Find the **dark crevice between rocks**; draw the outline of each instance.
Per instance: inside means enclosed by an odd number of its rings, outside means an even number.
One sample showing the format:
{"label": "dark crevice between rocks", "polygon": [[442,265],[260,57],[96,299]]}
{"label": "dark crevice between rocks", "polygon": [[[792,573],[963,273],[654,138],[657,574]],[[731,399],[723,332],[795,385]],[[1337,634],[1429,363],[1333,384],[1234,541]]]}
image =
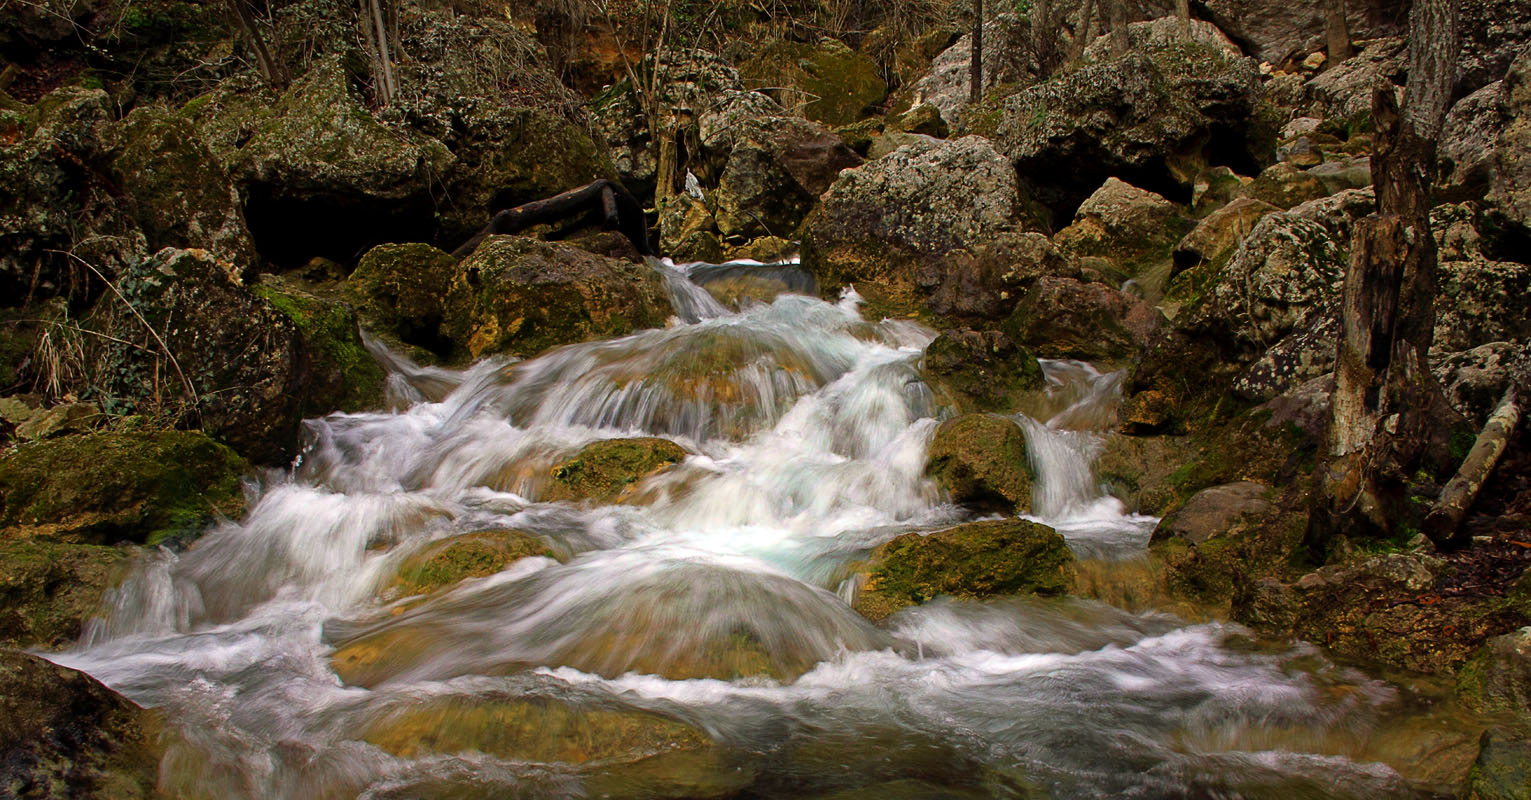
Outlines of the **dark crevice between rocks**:
{"label": "dark crevice between rocks", "polygon": [[432,240],[435,226],[433,209],[429,197],[423,195],[397,200],[354,194],[334,194],[318,193],[301,197],[284,196],[277,188],[260,182],[248,186],[245,210],[246,222],[258,252],[263,259],[282,269],[301,267],[315,257],[323,257],[348,266],[354,265],[367,250],[379,244]]}
{"label": "dark crevice between rocks", "polygon": [[[1188,206],[1192,200],[1192,186],[1176,181],[1166,163],[1160,161],[1141,167],[1111,168],[1103,153],[1099,159],[1081,158],[1058,162],[1023,162],[1016,167],[1021,180],[1034,198],[1049,211],[1054,230],[1067,226],[1074,217],[1080,205],[1105,183],[1108,178],[1115,177],[1135,187],[1156,193],[1173,202]],[[1092,162],[1102,164],[1102,168],[1080,171],[1079,165]]]}

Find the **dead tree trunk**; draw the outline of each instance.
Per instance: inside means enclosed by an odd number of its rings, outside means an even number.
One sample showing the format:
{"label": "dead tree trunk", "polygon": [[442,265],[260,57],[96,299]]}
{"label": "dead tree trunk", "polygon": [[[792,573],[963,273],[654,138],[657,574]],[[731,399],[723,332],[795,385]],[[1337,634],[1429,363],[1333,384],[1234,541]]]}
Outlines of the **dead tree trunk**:
{"label": "dead tree trunk", "polygon": [[1056,10],[1052,0],[1034,0],[1030,14],[1031,20],[1031,49],[1037,64],[1038,78],[1046,78],[1058,67],[1058,25],[1055,16]]}
{"label": "dead tree trunk", "polygon": [[1351,58],[1353,53],[1346,14],[1345,0],[1325,0],[1326,44],[1329,67]]}
{"label": "dead tree trunk", "polygon": [[1491,475],[1507,447],[1510,438],[1519,422],[1521,410],[1514,385],[1505,393],[1478,436],[1473,447],[1453,478],[1444,487],[1437,502],[1426,517],[1424,531],[1430,539],[1444,548],[1458,547],[1467,543],[1468,536],[1460,533],[1463,520]]}
{"label": "dead tree trunk", "polygon": [[647,226],[642,206],[624,186],[612,180],[598,180],[584,186],[496,213],[487,225],[451,254],[459,260],[466,258],[490,235],[515,233],[535,225],[569,218],[575,215],[598,211],[606,229],[619,231],[631,241],[641,255],[656,255],[649,242]]}
{"label": "dead tree trunk", "polygon": [[983,0],[974,0],[974,10],[975,16],[972,39],[970,70],[970,102],[975,103],[979,102],[982,94],[983,76],[983,42],[982,38],[984,17],[983,6]]}
{"label": "dead tree trunk", "polygon": [[1429,222],[1429,188],[1435,162],[1436,143],[1454,83],[1457,34],[1455,0],[1417,0],[1411,17],[1409,81],[1402,110],[1391,85],[1378,85],[1373,98],[1373,118],[1377,131],[1377,148],[1372,167],[1378,198],[1377,212],[1356,223],[1342,301],[1343,338],[1339,345],[1324,464],[1320,470],[1307,544],[1316,555],[1325,551],[1334,534],[1386,535],[1410,518],[1407,481],[1427,458],[1442,454],[1454,417],[1430,369],[1427,355],[1433,338],[1436,253]]}
{"label": "dead tree trunk", "polygon": [[1068,57],[1069,62],[1078,61],[1082,56],[1086,48],[1096,35],[1097,28],[1096,21],[1096,0],[1086,0],[1081,10],[1081,16]]}
{"label": "dead tree trunk", "polygon": [[227,4],[246,43],[256,55],[257,67],[263,79],[271,86],[283,87],[290,81],[290,77],[282,63],[273,57],[264,40],[246,0],[227,0]]}

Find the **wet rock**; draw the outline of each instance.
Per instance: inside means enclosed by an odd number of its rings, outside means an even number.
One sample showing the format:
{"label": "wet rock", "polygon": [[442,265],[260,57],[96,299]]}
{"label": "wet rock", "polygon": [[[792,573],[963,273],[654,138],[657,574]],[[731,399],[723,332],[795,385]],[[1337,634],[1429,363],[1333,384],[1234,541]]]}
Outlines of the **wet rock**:
{"label": "wet rock", "polygon": [[687,194],[678,194],[661,201],[659,209],[659,220],[660,250],[668,255],[678,263],[693,262],[720,263],[724,257],[716,219],[706,203]]}
{"label": "wet rock", "polygon": [[367,350],[360,336],[358,313],[350,305],[314,295],[265,275],[265,281],[253,291],[290,319],[301,337],[311,371],[311,379],[302,412],[304,417],[323,416],[336,411],[351,413],[379,408],[383,400],[386,373]]}
{"label": "wet rock", "polygon": [[946,261],[954,249],[976,250],[1000,233],[1019,227],[1016,171],[986,141],[975,136],[955,140],[917,142],[861,167],[842,173],[804,224],[804,266],[816,275],[822,292],[831,297],[850,284],[875,306],[908,313],[922,306],[925,298],[942,283]]}
{"label": "wet rock", "polygon": [[1153,532],[1151,544],[1178,537],[1197,546],[1217,536],[1236,536],[1240,534],[1240,525],[1249,517],[1257,522],[1271,511],[1271,504],[1267,498],[1270,493],[1269,487],[1253,482],[1245,481],[1213,487],[1199,491],[1177,509],[1162,519]]}
{"label": "wet rock", "polygon": [[474,751],[507,760],[585,766],[585,789],[596,796],[622,796],[707,798],[729,796],[748,783],[750,774],[728,766],[718,748],[698,728],[645,711],[568,705],[554,700],[469,697],[428,699],[394,708],[370,724],[361,739],[403,759]]}
{"label": "wet rock", "polygon": [[1256,179],[1243,190],[1244,195],[1269,203],[1283,209],[1288,209],[1306,202],[1327,196],[1331,193],[1317,177],[1290,163],[1282,162],[1265,169]]}
{"label": "wet rock", "polygon": [[148,713],[83,673],[55,665],[34,656],[14,651],[0,651],[0,792],[10,796],[41,799],[124,800],[155,797],[159,755],[153,742],[158,725]]}
{"label": "wet rock", "polygon": [[1140,189],[1115,178],[1111,178],[1079,207],[1072,223],[1053,237],[1062,250],[1074,255],[1106,257],[1126,277],[1137,278],[1157,265],[1169,260],[1171,247],[1190,230],[1192,223],[1180,214],[1178,207],[1158,194]]}
{"label": "wet rock", "polygon": [[1531,796],[1531,742],[1524,737],[1503,729],[1491,729],[1484,732],[1480,740],[1480,749],[1460,796],[1467,800],[1524,800]]}
{"label": "wet rock", "polygon": [[685,459],[687,453],[684,448],[666,439],[651,437],[599,440],[583,447],[577,454],[552,469],[552,483],[543,499],[549,501],[587,501],[599,504],[622,502],[643,479]]}
{"label": "wet rock", "polygon": [[888,88],[875,61],[832,38],[826,37],[813,44],[777,39],[755,54],[742,68],[741,77],[755,85],[771,87],[780,102],[790,110],[798,110],[809,119],[833,126],[848,124],[864,117],[887,96]]}
{"label": "wet rock", "polygon": [[130,554],[120,548],[38,541],[0,541],[0,645],[52,649],[70,646],[79,640],[86,620],[99,612],[104,594],[113,584]]}
{"label": "wet rock", "polygon": [[967,414],[944,422],[937,430],[930,447],[926,472],[956,503],[980,512],[1023,513],[1030,509],[1032,475],[1027,455],[1025,437],[1019,425],[1005,417],[993,414]]}
{"label": "wet rock", "polygon": [[624,335],[640,329],[662,327],[672,311],[659,274],[644,264],[598,256],[591,253],[523,237],[491,235],[460,265],[443,300],[442,336],[451,341],[454,359],[466,361],[497,353],[530,357],[556,345]]}
{"label": "wet rock", "polygon": [[1114,174],[1139,187],[1171,196],[1187,195],[1192,178],[1204,163],[1202,149],[1212,139],[1228,136],[1241,140],[1255,103],[1258,80],[1255,63],[1220,49],[1193,42],[1178,42],[1160,47],[1150,44],[1117,60],[1088,64],[1009,95],[995,110],[969,121],[971,130],[990,137],[1026,178],[1040,201],[1059,214],[1070,214],[1087,190]]}
{"label": "wet rock", "polygon": [[536,557],[553,557],[553,553],[543,541],[526,532],[506,529],[473,532],[454,536],[431,543],[399,564],[393,579],[384,590],[385,597],[404,597],[428,594],[454,585],[469,578],[485,577],[499,573],[523,558]]}
{"label": "wet rock", "polygon": [[1042,387],[1043,378],[1039,364],[1031,353],[1015,345],[1002,331],[945,330],[926,347],[923,374],[941,404],[953,407],[960,413],[985,412],[1011,413],[1015,410],[1022,394]]}
{"label": "wet rock", "polygon": [[872,620],[880,620],[901,609],[942,596],[972,599],[1018,594],[1060,595],[1068,591],[1074,576],[1074,557],[1061,536],[1049,527],[1025,520],[1012,519],[971,523],[927,534],[909,533],[885,543],[872,554],[866,580],[856,595],[855,610]]}
{"label": "wet rock", "polygon": [[1514,632],[1491,638],[1474,654],[1458,674],[1457,695],[1460,701],[1474,710],[1489,711],[1519,711],[1531,707],[1531,626]]}
{"label": "wet rock", "polygon": [[1175,266],[1172,276],[1189,268],[1217,261],[1229,255],[1252,230],[1256,222],[1267,215],[1281,210],[1278,206],[1250,197],[1239,197],[1201,220],[1196,227],[1175,245],[1173,255]]}
{"label": "wet rock", "polygon": [[1147,514],[1163,515],[1177,499],[1177,491],[1170,478],[1177,470],[1196,460],[1190,442],[1184,436],[1148,436],[1112,434],[1107,437],[1102,451],[1095,464],[1095,477],[1132,510]]}
{"label": "wet rock", "polygon": [[296,450],[299,425],[313,379],[299,333],[289,318],[240,284],[229,263],[219,261],[205,251],[165,249],[144,262],[127,268],[119,283],[122,297],[134,307],[130,313],[115,294],[103,297],[94,314],[105,321],[105,333],[132,346],[113,343],[106,352],[101,371],[104,391],[138,413],[161,413],[182,425],[200,427],[257,463],[285,463]]}
{"label": "wet rock", "polygon": [[195,125],[188,118],[161,107],[143,106],[130,113],[119,126],[122,147],[110,165],[132,214],[145,234],[149,247],[201,248],[244,269],[256,266],[256,250],[245,222],[241,202],[232,180],[201,141]]}
{"label": "wet rock", "polygon": [[89,543],[156,542],[169,537],[193,537],[216,515],[237,516],[245,507],[240,478],[249,466],[230,449],[196,432],[166,432],[144,433],[93,433],[26,444],[0,459],[0,521],[13,537]]}
{"label": "wet rock", "polygon": [[1116,361],[1128,358],[1151,341],[1164,324],[1163,314],[1143,300],[1099,283],[1085,283],[1074,279],[1046,277],[1035,282],[1005,324],[1005,330],[1017,344],[1032,350],[1040,357]]}
{"label": "wet rock", "polygon": [[347,280],[348,290],[355,299],[360,323],[371,332],[392,340],[415,346],[440,356],[449,355],[451,344],[442,337],[440,329],[444,314],[442,303],[458,270],[458,262],[445,252],[426,244],[384,244],[369,250]]}

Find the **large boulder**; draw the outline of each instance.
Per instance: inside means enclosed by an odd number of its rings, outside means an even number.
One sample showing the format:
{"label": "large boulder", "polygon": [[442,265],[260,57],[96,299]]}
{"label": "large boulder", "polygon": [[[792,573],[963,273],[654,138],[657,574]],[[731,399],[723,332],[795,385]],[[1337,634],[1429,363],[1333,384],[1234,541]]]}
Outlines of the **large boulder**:
{"label": "large boulder", "polygon": [[1196,227],[1176,244],[1173,251],[1176,273],[1204,264],[1214,263],[1230,255],[1252,230],[1256,222],[1267,215],[1282,210],[1273,204],[1249,197],[1239,197],[1201,220]]}
{"label": "large boulder", "polygon": [[486,354],[535,355],[552,346],[624,335],[640,329],[662,327],[673,312],[660,275],[645,264],[594,255],[585,251],[524,237],[491,235],[460,265],[443,299],[441,334],[452,343],[452,356],[458,360],[476,359]]}
{"label": "large boulder", "polygon": [[1494,150],[1494,164],[1495,180],[1492,190],[1493,199],[1508,221],[1523,230],[1531,230],[1531,112],[1531,64],[1531,48],[1513,63],[1504,79],[1501,92],[1502,113],[1507,121],[1499,131]]}
{"label": "large boulder", "polygon": [[318,296],[277,277],[268,275],[252,291],[287,317],[297,329],[309,362],[310,378],[301,413],[305,417],[321,416],[337,411],[352,413],[375,409],[382,404],[386,372],[367,349],[361,337],[358,314],[352,306],[337,300]]}
{"label": "large boulder", "polygon": [[1153,532],[1151,542],[1156,543],[1177,537],[1197,546],[1217,536],[1237,536],[1246,517],[1253,518],[1257,522],[1270,514],[1271,504],[1267,498],[1271,491],[1267,487],[1250,480],[1207,488],[1198,492],[1177,509],[1163,518]]}
{"label": "large boulder", "polygon": [[1004,332],[995,330],[949,329],[941,332],[925,349],[922,376],[934,391],[938,404],[951,407],[964,414],[978,412],[1010,413],[1015,411],[1022,396],[1027,392],[1041,388],[1044,382],[1040,366],[1032,353],[1016,345]]}
{"label": "large boulder", "polygon": [[856,595],[855,609],[875,622],[901,609],[942,596],[977,599],[1019,594],[1058,595],[1066,593],[1073,583],[1075,558],[1062,537],[1050,527],[1026,520],[1010,519],[964,524],[944,531],[905,534],[882,545],[870,556],[870,565]]}
{"label": "large boulder", "polygon": [[1001,233],[1018,227],[1020,198],[1014,169],[987,141],[975,136],[949,141],[923,141],[909,144],[878,160],[842,173],[804,224],[804,266],[815,274],[821,291],[830,296],[849,284],[875,305],[907,313],[914,311],[947,279],[946,266],[953,250],[976,251]]}
{"label": "large boulder", "polygon": [[240,479],[249,466],[233,451],[199,433],[170,431],[149,433],[97,433],[64,437],[22,445],[0,460],[0,526],[23,538],[103,544],[125,541],[156,542],[169,537],[193,536],[218,515],[236,516],[243,511],[244,497]]}
{"label": "large boulder", "polygon": [[87,675],[17,651],[0,651],[0,794],[19,798],[101,800],[132,800],[156,797],[159,755],[153,740],[159,723],[146,712]]}
{"label": "large boulder", "polygon": [[1024,513],[1030,509],[1032,477],[1024,432],[1012,419],[994,414],[966,414],[946,421],[936,431],[929,450],[926,472],[950,497],[953,502],[979,512]]}
{"label": "large boulder", "polygon": [[165,248],[143,263],[129,266],[118,283],[121,295],[105,295],[92,315],[114,340],[105,352],[102,387],[124,409],[163,415],[184,426],[198,426],[233,446],[241,454],[259,463],[284,463],[296,450],[299,425],[312,385],[311,363],[296,326],[287,316],[244,287],[228,265],[204,251]]}
{"label": "large boulder", "polygon": [[1059,216],[1067,219],[1089,190],[1114,174],[1134,185],[1177,199],[1189,197],[1192,179],[1212,155],[1210,149],[1216,141],[1244,140],[1258,95],[1258,73],[1255,62],[1192,40],[1166,45],[1145,42],[1145,48],[1113,60],[1090,63],[1009,95],[988,112],[973,112],[969,128],[993,139],[1036,193],[1037,198]]}
{"label": "large boulder", "polygon": [[[972,34],[967,32],[935,56],[926,71],[913,84],[909,93],[916,104],[928,102],[948,125],[958,125],[971,98]],[[999,14],[985,21],[983,31],[983,72],[987,83],[1012,82],[1027,76],[1016,68],[1030,61],[1029,45],[1021,46],[1029,36],[1029,23],[1026,18],[1011,14]]]}
{"label": "large boulder", "polygon": [[443,357],[450,354],[450,342],[442,338],[440,330],[443,316],[442,300],[458,271],[458,261],[449,254],[426,243],[382,244],[367,251],[347,280],[347,292],[355,301],[361,325],[369,331],[390,341],[410,345]]}
{"label": "large boulder", "polygon": [[629,490],[645,478],[683,460],[687,454],[684,448],[666,439],[651,437],[600,440],[587,445],[572,457],[556,465],[552,472],[553,481],[544,499],[550,501],[588,501],[598,503],[609,503],[621,501]]}
{"label": "large boulder", "polygon": [[754,86],[770,87],[783,105],[815,121],[832,126],[846,125],[868,115],[868,111],[881,104],[889,90],[875,61],[867,55],[858,53],[834,38],[825,37],[813,44],[780,39],[773,39],[743,65],[740,75]]}
{"label": "large boulder", "polygon": [[1531,376],[1531,345],[1523,343],[1493,342],[1464,351],[1437,355],[1432,360],[1432,369],[1452,407],[1463,414],[1472,425],[1481,426],[1495,408],[1507,388]]}
{"label": "large boulder", "polygon": [[[1310,53],[1325,49],[1325,19],[1320,5],[1258,0],[1208,0],[1204,7],[1212,23],[1245,46],[1249,55],[1275,66],[1281,66],[1294,59],[1299,62]],[[1407,5],[1396,0],[1351,0],[1344,5],[1348,29],[1353,40],[1366,40],[1403,34],[1407,27]]]}
{"label": "large boulder", "polygon": [[1140,283],[1161,281],[1172,250],[1176,243],[1191,230],[1192,222],[1180,213],[1179,208],[1160,195],[1133,186],[1116,178],[1110,179],[1080,205],[1072,223],[1053,237],[1062,250],[1076,256],[1105,258],[1122,277],[1138,279]]}
{"label": "large boulder", "polygon": [[1466,201],[1483,197],[1491,191],[1497,178],[1496,154],[1499,138],[1508,121],[1503,108],[1504,82],[1497,81],[1461,99],[1451,107],[1438,140],[1438,155],[1440,162],[1436,192],[1438,197],[1451,201]]}
{"label": "large boulder", "polygon": [[1354,130],[1370,128],[1373,89],[1380,82],[1401,83],[1407,58],[1405,38],[1394,37],[1372,40],[1355,56],[1326,70],[1305,84],[1305,108],[1307,112],[1336,124],[1343,124]]}
{"label": "large boulder", "polygon": [[1160,311],[1143,300],[1106,284],[1059,277],[1043,277],[1033,283],[1004,325],[1004,329],[1016,343],[1043,357],[1111,361],[1127,360],[1153,340],[1165,322]]}

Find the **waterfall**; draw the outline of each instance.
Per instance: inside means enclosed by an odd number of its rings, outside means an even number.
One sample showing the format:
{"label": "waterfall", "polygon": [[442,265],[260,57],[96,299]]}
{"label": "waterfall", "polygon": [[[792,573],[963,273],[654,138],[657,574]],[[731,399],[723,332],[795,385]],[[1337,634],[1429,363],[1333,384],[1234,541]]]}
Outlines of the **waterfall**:
{"label": "waterfall", "polygon": [[[173,794],[237,798],[690,796],[811,797],[848,792],[1005,797],[1390,796],[1406,788],[1390,769],[1354,759],[1357,733],[1383,725],[1393,690],[1298,647],[1261,651],[1223,645],[1239,628],[1128,612],[1084,600],[931,601],[873,626],[834,592],[873,548],[901,534],[938,530],[966,519],[923,474],[939,411],[918,367],[934,332],[911,322],[863,320],[854,292],[834,303],[792,293],[730,313],[668,263],[654,262],[672,292],[677,317],[668,328],[555,349],[525,361],[488,359],[462,371],[420,367],[369,342],[390,373],[390,410],[308,420],[305,453],[288,474],[267,479],[244,518],[216,525],[185,552],[155,551],[113,593],[109,610],[77,648],[49,657],[92,674],[141,704],[162,708],[174,735],[161,775]],[[1154,520],[1129,514],[1096,487],[1089,471],[1120,381],[1080,362],[1043,362],[1049,386],[1023,424],[1037,478],[1035,511],[1082,555],[1141,553]],[[685,459],[630,487],[633,505],[549,500],[552,469],[594,441],[665,436],[686,449]],[[512,536],[544,549],[509,566],[415,598],[391,588],[409,560],[460,536]]]}

